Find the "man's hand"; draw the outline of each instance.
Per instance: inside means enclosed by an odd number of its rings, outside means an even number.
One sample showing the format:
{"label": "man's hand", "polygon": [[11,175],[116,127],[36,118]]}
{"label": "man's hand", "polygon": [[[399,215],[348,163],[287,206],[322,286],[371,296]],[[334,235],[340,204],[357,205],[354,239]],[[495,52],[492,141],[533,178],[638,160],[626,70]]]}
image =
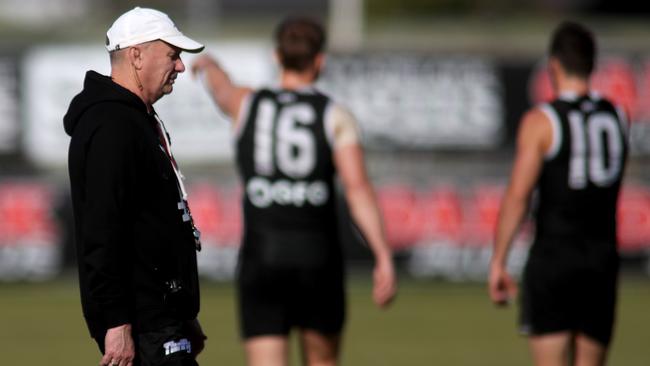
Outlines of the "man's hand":
{"label": "man's hand", "polygon": [[195,319],[190,321],[186,324],[188,332],[188,336],[192,347],[192,354],[196,357],[204,348],[207,337],[204,333],[198,319]]}
{"label": "man's hand", "polygon": [[195,58],[191,66],[191,70],[194,77],[199,79],[207,89],[221,111],[231,118],[234,125],[238,123],[238,115],[242,102],[246,96],[253,92],[250,88],[241,86],[234,84],[228,75],[223,69],[215,58],[207,54],[204,54]]}
{"label": "man's hand", "polygon": [[131,324],[125,324],[112,328],[108,329],[104,340],[105,346],[105,352],[100,362],[99,366],[132,366],[135,355],[135,351],[134,344],[131,333]]}
{"label": "man's hand", "polygon": [[502,265],[493,264],[490,268],[489,279],[488,281],[489,293],[490,298],[493,303],[499,306],[504,306],[508,305],[509,301],[516,296],[518,291],[516,283]]}
{"label": "man's hand", "polygon": [[207,54],[203,54],[196,57],[193,62],[191,66],[191,71],[193,76],[196,76],[202,73],[207,68],[211,67],[215,67],[221,71],[221,68],[215,59],[211,56]]}
{"label": "man's hand", "polygon": [[374,284],[373,289],[373,301],[381,308],[385,308],[390,304],[396,295],[397,287],[397,282],[393,262],[391,257],[377,259],[373,272],[373,280]]}

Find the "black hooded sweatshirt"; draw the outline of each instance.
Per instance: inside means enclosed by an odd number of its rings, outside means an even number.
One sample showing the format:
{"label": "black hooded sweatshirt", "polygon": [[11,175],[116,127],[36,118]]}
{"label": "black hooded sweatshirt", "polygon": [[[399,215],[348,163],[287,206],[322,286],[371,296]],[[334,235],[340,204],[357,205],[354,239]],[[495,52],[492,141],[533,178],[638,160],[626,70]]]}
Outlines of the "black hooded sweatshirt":
{"label": "black hooded sweatshirt", "polygon": [[174,323],[195,318],[199,310],[199,293],[195,246],[191,223],[183,218],[184,211],[179,209],[182,199],[172,165],[158,138],[154,114],[149,112],[141,99],[130,91],[113,82],[110,78],[89,70],[86,75],[83,91],[73,99],[64,118],[65,131],[71,138],[69,150],[69,172],[74,215],[80,289],[83,312],[92,337],[102,339],[107,329],[126,323],[132,324],[134,332],[150,331]]}

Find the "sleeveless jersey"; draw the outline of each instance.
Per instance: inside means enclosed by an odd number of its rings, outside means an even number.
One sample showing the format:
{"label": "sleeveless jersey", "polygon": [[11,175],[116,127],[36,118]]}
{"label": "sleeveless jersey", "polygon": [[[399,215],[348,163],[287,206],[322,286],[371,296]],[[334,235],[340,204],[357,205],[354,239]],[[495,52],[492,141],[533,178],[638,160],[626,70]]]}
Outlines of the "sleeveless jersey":
{"label": "sleeveless jersey", "polygon": [[244,221],[247,228],[254,226],[257,231],[272,230],[316,230],[334,232],[336,226],[334,180],[335,170],[329,136],[325,124],[326,115],[331,102],[330,98],[313,89],[295,91],[262,89],[249,96],[248,105],[243,111],[236,143],[237,165],[244,184]]}
{"label": "sleeveless jersey", "polygon": [[540,107],[551,121],[553,132],[553,143],[544,163],[538,182],[539,204],[536,215],[536,243],[602,243],[604,247],[615,248],[616,240],[616,216],[617,202],[628,149],[626,136],[627,124],[624,113],[609,102],[594,95],[576,96],[567,95]]}

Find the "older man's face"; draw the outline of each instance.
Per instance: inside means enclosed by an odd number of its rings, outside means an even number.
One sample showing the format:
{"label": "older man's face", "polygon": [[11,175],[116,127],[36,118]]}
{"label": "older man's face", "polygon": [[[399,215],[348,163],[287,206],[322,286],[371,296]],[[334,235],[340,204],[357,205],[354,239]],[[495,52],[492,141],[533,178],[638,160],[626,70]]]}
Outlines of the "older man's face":
{"label": "older man's face", "polygon": [[180,57],[181,50],[163,41],[154,41],[142,50],[143,62],[140,78],[143,86],[145,97],[152,104],[163,96],[172,92],[174,82],[178,74],[185,71],[185,67]]}

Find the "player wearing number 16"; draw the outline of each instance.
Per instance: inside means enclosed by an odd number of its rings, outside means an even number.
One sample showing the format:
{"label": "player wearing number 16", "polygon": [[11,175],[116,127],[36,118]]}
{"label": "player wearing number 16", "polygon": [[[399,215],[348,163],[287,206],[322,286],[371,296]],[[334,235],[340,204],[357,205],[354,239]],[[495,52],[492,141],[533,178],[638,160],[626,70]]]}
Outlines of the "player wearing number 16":
{"label": "player wearing number 16", "polygon": [[518,227],[524,216],[533,190],[538,189],[535,239],[525,268],[521,294],[521,331],[529,336],[529,345],[536,365],[604,365],[614,323],[617,289],[618,259],[616,240],[616,209],[627,153],[627,121],[624,111],[589,90],[589,78],[595,63],[596,46],[591,32],[579,24],[564,22],[555,31],[551,42],[548,66],[558,99],[532,109],[522,119],[518,133],[516,154],[510,182],[502,202],[489,278],[489,292],[493,303],[504,304],[516,291],[516,286],[506,270],[507,254]]}
{"label": "player wearing number 16", "polygon": [[233,121],[236,138],[237,165],[244,184],[244,235],[238,277],[239,306],[242,335],[249,365],[287,365],[288,334],[293,327],[299,329],[305,362],[310,365],[333,365],[337,363],[340,333],[343,327],[345,306],[342,250],[338,238],[334,183],[335,174],[340,177],[353,218],[367,240],[375,258],[373,297],[378,306],[383,307],[390,302],[397,290],[391,253],[384,235],[380,215],[372,187],[367,177],[355,121],[350,113],[314,87],[323,65],[325,34],[320,25],[308,19],[292,18],[280,23],[275,34],[277,59],[281,65],[280,85],[275,88],[254,90],[234,85],[215,60],[208,56],[198,58],[191,67],[194,73],[202,76],[215,102]]}

